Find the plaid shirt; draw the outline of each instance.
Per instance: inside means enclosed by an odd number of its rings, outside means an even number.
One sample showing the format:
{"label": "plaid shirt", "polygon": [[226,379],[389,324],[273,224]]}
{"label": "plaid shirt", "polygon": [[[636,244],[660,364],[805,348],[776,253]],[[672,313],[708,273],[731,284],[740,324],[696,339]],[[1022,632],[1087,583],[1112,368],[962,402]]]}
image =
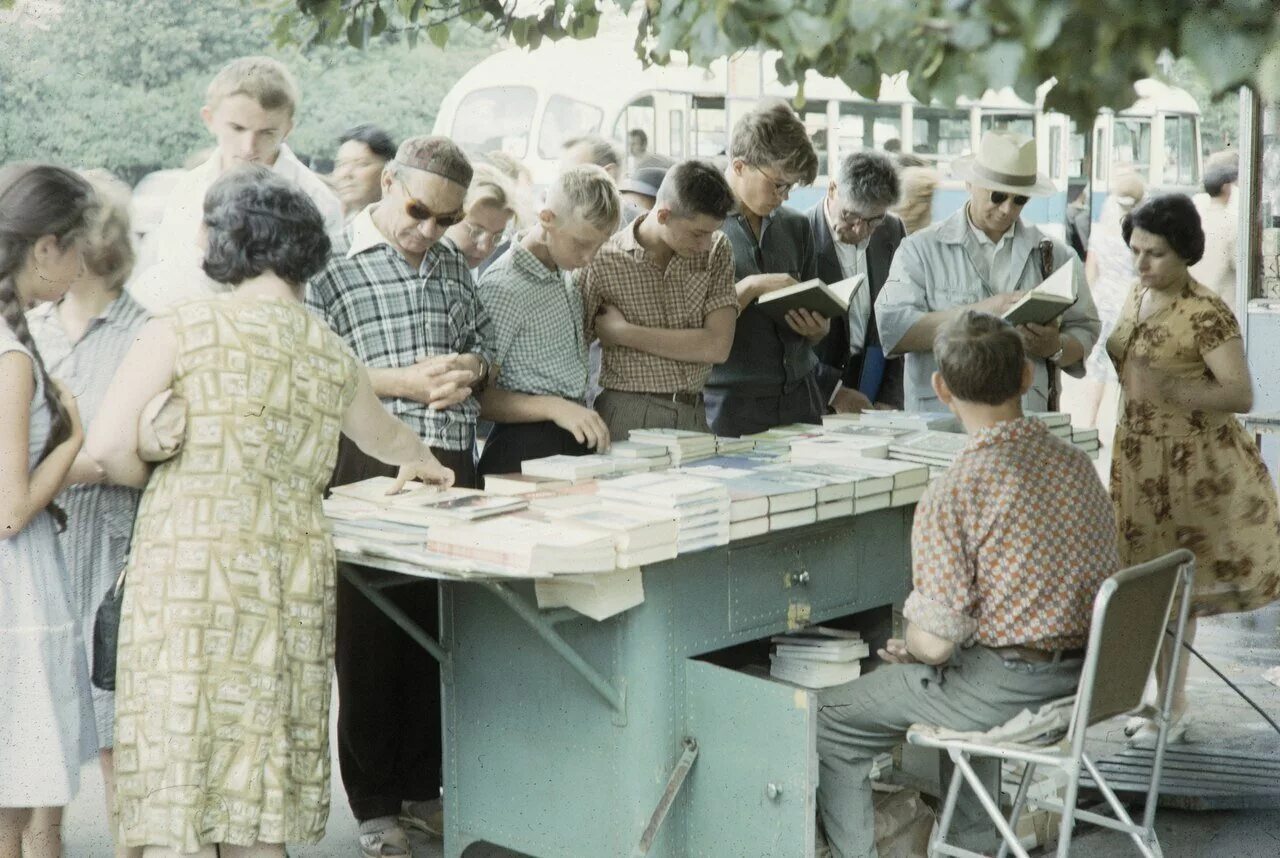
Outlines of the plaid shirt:
{"label": "plaid shirt", "polygon": [[950,641],[996,647],[1019,645],[1045,650],[1078,648],[1086,644],[1094,598],[1103,581],[1119,569],[1114,514],[1109,496],[1087,455],[1054,436],[1037,419],[1024,418],[979,431],[942,477],[933,482],[916,510],[912,539],[914,587],[904,606],[904,616],[918,627]]}
{"label": "plaid shirt", "polygon": [[482,332],[483,341],[500,369],[495,383],[502,389],[537,395],[551,395],[582,403],[585,396],[588,369],[586,344],[582,324],[582,300],[577,288],[566,273],[550,270],[516,239],[500,258],[486,269],[478,284],[478,293],[489,323]]}
{"label": "plaid shirt", "polygon": [[[479,353],[487,360],[491,358],[481,345],[480,332],[487,322],[464,257],[450,241],[438,241],[427,253],[416,272],[379,232],[370,215],[371,206],[352,219],[324,270],[309,282],[305,303],[351,346],[358,358],[369,368],[396,368],[409,366],[429,356],[448,353]],[[434,411],[411,399],[395,398],[385,401],[391,411],[411,426],[430,445],[449,450],[472,449],[479,402],[473,397],[446,410]]]}
{"label": "plaid shirt", "polygon": [[[677,329],[702,328],[706,316],[717,309],[737,306],[732,248],[724,233],[715,233],[710,251],[690,258],[674,256],[663,270],[639,243],[635,231],[645,217],[641,216],[607,241],[591,264],[578,275],[584,303],[584,322],[588,341],[595,339],[594,318],[603,305],[618,307],[629,323],[650,328]],[[711,371],[711,365],[679,361],[623,347],[607,346],[603,348],[600,387],[621,391],[663,393],[701,391]]]}

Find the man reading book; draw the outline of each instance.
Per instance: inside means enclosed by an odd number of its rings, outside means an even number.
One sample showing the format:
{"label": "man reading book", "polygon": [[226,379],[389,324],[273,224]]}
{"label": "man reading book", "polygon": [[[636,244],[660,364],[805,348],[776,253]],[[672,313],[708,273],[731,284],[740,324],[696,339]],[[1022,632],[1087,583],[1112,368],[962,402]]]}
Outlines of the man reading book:
{"label": "man reading book", "polygon": [[1077,299],[1057,321],[1045,325],[1027,324],[1017,328],[1034,363],[1034,378],[1023,404],[1030,411],[1055,410],[1059,368],[1079,378],[1084,374],[1083,360],[1100,334],[1100,321],[1079,260],[1068,245],[1020,219],[1022,209],[1034,197],[1053,194],[1054,184],[1036,168],[1036,143],[1031,137],[1007,131],[990,131],[983,135],[977,154],[956,160],[954,171],[966,181],[970,199],[960,212],[903,240],[897,252],[887,281],[875,304],[880,337],[887,353],[906,356],[904,408],[913,411],[939,411],[941,406],[929,382],[936,365],[932,352],[934,336],[939,327],[967,308],[1000,315],[1053,272],[1069,263],[1076,269]]}
{"label": "man reading book", "polygon": [[[941,326],[933,348],[938,367],[930,379],[936,396],[959,417],[971,439],[944,474],[929,486],[917,510],[912,536],[913,591],[904,603],[905,639],[890,639],[879,654],[888,663],[850,683],[820,693],[818,715],[819,809],[830,852],[839,858],[875,856],[870,769],[874,758],[902,741],[911,724],[921,723],[964,731],[987,731],[1029,708],[1075,693],[1096,592],[1118,566],[1114,513],[1106,491],[1086,454],[1054,436],[1043,422],[1023,415],[1022,399],[1035,378],[1021,336],[1007,322],[986,314],[963,310]],[[963,847],[981,851],[992,849],[994,829],[971,791],[963,790],[957,823]]]}
{"label": "man reading book", "polygon": [[598,337],[603,348],[600,381],[601,391],[594,403],[615,441],[625,439],[632,428],[670,428],[707,432],[708,428],[702,390],[712,366],[727,359],[738,313],[733,281],[733,254],[727,237],[719,231],[735,199],[723,176],[711,164],[690,160],[670,168],[659,187],[655,206],[612,237],[579,278],[588,340]]}
{"label": "man reading book", "polygon": [[831,318],[831,331],[815,349],[819,359],[818,382],[830,409],[839,412],[860,411],[878,402],[901,410],[903,403],[903,357],[885,358],[873,306],[888,277],[893,257],[906,232],[901,221],[887,210],[898,202],[900,189],[896,166],[887,156],[873,151],[853,152],[842,161],[837,175],[830,180],[827,195],[808,212],[818,277],[829,283],[863,274],[867,284],[854,292],[846,317]]}

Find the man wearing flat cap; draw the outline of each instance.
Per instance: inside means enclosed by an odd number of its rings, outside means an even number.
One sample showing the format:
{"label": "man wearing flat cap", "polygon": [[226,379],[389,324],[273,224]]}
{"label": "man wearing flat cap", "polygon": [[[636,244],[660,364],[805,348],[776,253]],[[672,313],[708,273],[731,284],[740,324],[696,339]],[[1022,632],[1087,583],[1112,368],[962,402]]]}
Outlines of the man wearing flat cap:
{"label": "man wearing flat cap", "polygon": [[1070,264],[1075,267],[1076,301],[1057,322],[1046,325],[1026,324],[1018,328],[1034,368],[1034,381],[1022,400],[1026,411],[1057,410],[1058,369],[1080,378],[1084,372],[1084,362],[1100,333],[1100,322],[1077,256],[1066,243],[1021,220],[1022,210],[1033,197],[1050,196],[1055,190],[1052,180],[1037,171],[1035,140],[1025,135],[997,129],[983,135],[977,154],[956,160],[953,171],[966,182],[970,197],[964,207],[946,219],[907,237],[897,250],[888,279],[874,306],[885,353],[906,356],[904,408],[909,411],[929,412],[945,410],[932,388],[931,378],[937,367],[932,351],[936,330],[968,309],[999,316],[1061,265]]}

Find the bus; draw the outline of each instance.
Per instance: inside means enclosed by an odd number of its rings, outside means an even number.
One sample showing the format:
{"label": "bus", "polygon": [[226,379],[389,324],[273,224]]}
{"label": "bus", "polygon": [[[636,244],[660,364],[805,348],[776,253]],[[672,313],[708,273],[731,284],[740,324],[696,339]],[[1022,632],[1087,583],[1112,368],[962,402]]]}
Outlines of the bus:
{"label": "bus", "polygon": [[[546,186],[554,176],[563,141],[582,134],[599,134],[625,145],[630,131],[643,130],[650,152],[674,159],[724,157],[733,121],[763,97],[795,98],[797,87],[781,85],[771,71],[774,54],[747,52],[713,63],[709,69],[691,66],[675,55],[669,65],[644,68],[625,39],[602,36],[586,41],[565,40],[530,51],[514,47],[492,54],[464,75],[441,102],[433,133],[448,135],[474,156],[499,149],[521,160],[531,171],[535,185]],[[819,178],[811,187],[794,190],[788,204],[801,209],[812,205],[824,192],[831,166],[855,148],[889,148],[916,155],[949,177],[952,158],[975,150],[984,131],[1003,127],[1036,137],[1039,166],[1056,184],[1053,196],[1032,200],[1023,217],[1063,235],[1069,188],[1091,183],[1093,221],[1099,217],[1110,178],[1125,169],[1139,172],[1152,190],[1198,191],[1200,179],[1200,110],[1189,94],[1151,79],[1137,83],[1135,104],[1123,111],[1100,111],[1090,135],[1080,131],[1069,118],[1042,106],[1053,81],[1041,85],[1032,104],[1007,89],[948,106],[922,104],[907,91],[905,74],[884,77],[878,99],[866,99],[839,81],[809,73],[799,111],[819,157]],[[944,178],[934,195],[934,220],[958,210],[967,197],[962,182]]]}

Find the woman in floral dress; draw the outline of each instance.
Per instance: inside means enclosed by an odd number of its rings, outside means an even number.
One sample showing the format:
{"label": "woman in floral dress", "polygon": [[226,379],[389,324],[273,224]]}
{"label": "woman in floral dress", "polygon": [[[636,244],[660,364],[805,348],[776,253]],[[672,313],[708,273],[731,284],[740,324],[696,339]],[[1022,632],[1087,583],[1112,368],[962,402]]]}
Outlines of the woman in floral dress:
{"label": "woman in floral dress", "polygon": [[[1146,561],[1180,547],[1192,550],[1196,559],[1193,616],[1253,610],[1280,597],[1280,520],[1275,487],[1256,447],[1235,416],[1252,408],[1252,389],[1239,326],[1230,308],[1213,292],[1191,278],[1187,269],[1203,254],[1204,236],[1196,209],[1186,195],[1174,194],[1150,199],[1124,219],[1123,230],[1139,276],[1107,345],[1121,381],[1122,397],[1111,475],[1123,566]],[[1175,682],[1173,741],[1184,736],[1186,659]],[[1155,737],[1150,723],[1128,730],[1140,744]],[[1186,632],[1189,642],[1195,631],[1192,623]]]}

